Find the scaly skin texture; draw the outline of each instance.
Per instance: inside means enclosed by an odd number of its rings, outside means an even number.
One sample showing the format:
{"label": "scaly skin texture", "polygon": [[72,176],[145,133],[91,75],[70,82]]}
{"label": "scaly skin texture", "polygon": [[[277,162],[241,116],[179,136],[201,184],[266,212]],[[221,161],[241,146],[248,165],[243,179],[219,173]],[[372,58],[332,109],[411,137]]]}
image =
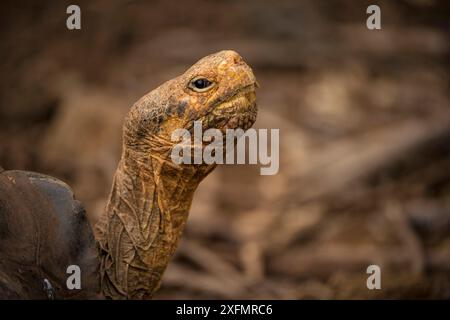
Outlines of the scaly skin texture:
{"label": "scaly skin texture", "polygon": [[[96,226],[96,236],[99,246],[101,290],[106,298],[117,299],[149,299],[158,288],[165,269],[176,248],[187,219],[194,192],[201,181],[214,169],[215,165],[177,165],[172,162],[170,156],[172,148],[177,142],[170,141],[173,130],[184,128],[191,130],[195,120],[202,120],[204,129],[211,128],[223,129],[236,128],[248,129],[256,120],[255,88],[257,84],[251,69],[235,51],[222,51],[201,59],[182,75],[165,83],[140,99],[131,109],[125,121],[123,129],[123,150],[105,212]],[[191,82],[199,77],[210,81],[212,84],[208,90],[194,90]]]}

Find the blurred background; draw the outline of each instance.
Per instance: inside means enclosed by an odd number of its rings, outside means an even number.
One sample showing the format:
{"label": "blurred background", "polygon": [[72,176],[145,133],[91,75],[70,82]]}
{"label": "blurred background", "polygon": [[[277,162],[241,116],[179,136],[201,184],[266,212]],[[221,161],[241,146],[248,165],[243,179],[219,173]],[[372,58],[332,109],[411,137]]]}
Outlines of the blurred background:
{"label": "blurred background", "polygon": [[[198,0],[171,1],[40,1],[0,1],[0,165],[6,169],[19,169],[42,172],[59,178],[71,185],[93,220],[101,214],[121,151],[121,125],[127,110],[137,99],[163,82],[181,73],[203,56],[224,49],[237,50],[253,69],[261,86],[258,92],[259,113],[256,128],[280,128],[280,172],[273,176],[259,176],[259,166],[220,166],[201,185],[196,194],[184,236],[155,298],[341,299],[388,298],[450,298],[450,201],[449,2],[442,0],[359,1],[341,0],[319,1]],[[81,7],[82,30],[69,32],[66,27],[66,6],[75,3]],[[366,7],[377,3],[381,8],[382,31],[366,29]],[[381,290],[368,290],[366,269],[371,263],[382,267]]]}

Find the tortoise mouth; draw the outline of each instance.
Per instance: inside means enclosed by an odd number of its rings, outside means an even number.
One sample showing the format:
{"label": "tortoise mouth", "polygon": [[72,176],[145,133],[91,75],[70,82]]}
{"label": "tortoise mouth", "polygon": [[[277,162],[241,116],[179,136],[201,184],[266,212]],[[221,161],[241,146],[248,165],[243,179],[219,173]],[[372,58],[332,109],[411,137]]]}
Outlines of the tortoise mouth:
{"label": "tortoise mouth", "polygon": [[245,131],[251,127],[256,120],[257,112],[255,85],[251,85],[245,87],[230,98],[218,104],[207,114],[199,119],[197,120],[202,122],[202,126],[203,130],[213,128],[218,129],[224,132],[228,129],[241,129]]}

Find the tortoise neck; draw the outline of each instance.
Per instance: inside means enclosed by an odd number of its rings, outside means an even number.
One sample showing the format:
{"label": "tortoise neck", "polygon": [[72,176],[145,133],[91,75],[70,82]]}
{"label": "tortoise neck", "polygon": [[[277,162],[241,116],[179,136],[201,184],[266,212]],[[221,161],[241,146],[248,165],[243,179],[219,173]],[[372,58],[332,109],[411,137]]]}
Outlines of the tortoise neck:
{"label": "tortoise neck", "polygon": [[177,246],[178,240],[184,228],[194,192],[203,176],[207,174],[205,169],[191,167],[178,167],[171,162],[166,154],[154,153],[158,156],[144,156],[125,147],[114,178],[112,189],[106,207],[106,211],[97,225],[97,237],[100,249],[100,266],[101,288],[105,297],[115,299],[141,299],[150,298],[154,292],[158,289],[162,275]]}

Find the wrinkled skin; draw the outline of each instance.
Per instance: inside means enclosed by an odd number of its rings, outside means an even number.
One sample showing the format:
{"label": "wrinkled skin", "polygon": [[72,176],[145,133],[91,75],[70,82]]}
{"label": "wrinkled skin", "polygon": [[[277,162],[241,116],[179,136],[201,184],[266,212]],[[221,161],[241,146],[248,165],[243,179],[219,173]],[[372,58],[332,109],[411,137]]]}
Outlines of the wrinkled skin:
{"label": "wrinkled skin", "polygon": [[[93,230],[89,226],[82,204],[75,199],[69,186],[54,178],[36,173],[21,171],[6,171],[0,168],[0,299],[149,299],[159,286],[164,271],[175,250],[187,218],[194,192],[201,180],[214,169],[215,165],[177,165],[171,161],[170,155],[175,143],[170,139],[173,131],[180,128],[192,129],[194,120],[202,120],[204,128],[237,128],[248,129],[256,118],[255,91],[256,82],[253,73],[238,54],[232,51],[223,51],[203,58],[182,75],[165,83],[142,98],[132,107],[124,123],[122,156],[115,174],[111,193],[104,213]],[[66,269],[70,264],[81,267],[82,289],[72,290],[66,286]]]}
{"label": "wrinkled skin", "polygon": [[[257,85],[256,80],[250,68],[235,51],[222,51],[201,59],[183,74],[163,84],[140,99],[131,109],[125,121],[123,131],[123,151],[115,176],[109,200],[104,214],[96,226],[95,232],[99,247],[101,291],[106,298],[117,299],[149,299],[158,288],[164,271],[176,248],[178,240],[184,228],[194,193],[199,183],[214,169],[215,165],[175,165],[170,158],[171,151],[176,142],[170,140],[174,130],[183,128],[191,130],[195,120],[202,120],[203,128],[232,129],[236,128],[249,129],[256,119],[255,89]],[[197,79],[206,79],[210,85],[205,88],[197,89],[192,82]]]}

